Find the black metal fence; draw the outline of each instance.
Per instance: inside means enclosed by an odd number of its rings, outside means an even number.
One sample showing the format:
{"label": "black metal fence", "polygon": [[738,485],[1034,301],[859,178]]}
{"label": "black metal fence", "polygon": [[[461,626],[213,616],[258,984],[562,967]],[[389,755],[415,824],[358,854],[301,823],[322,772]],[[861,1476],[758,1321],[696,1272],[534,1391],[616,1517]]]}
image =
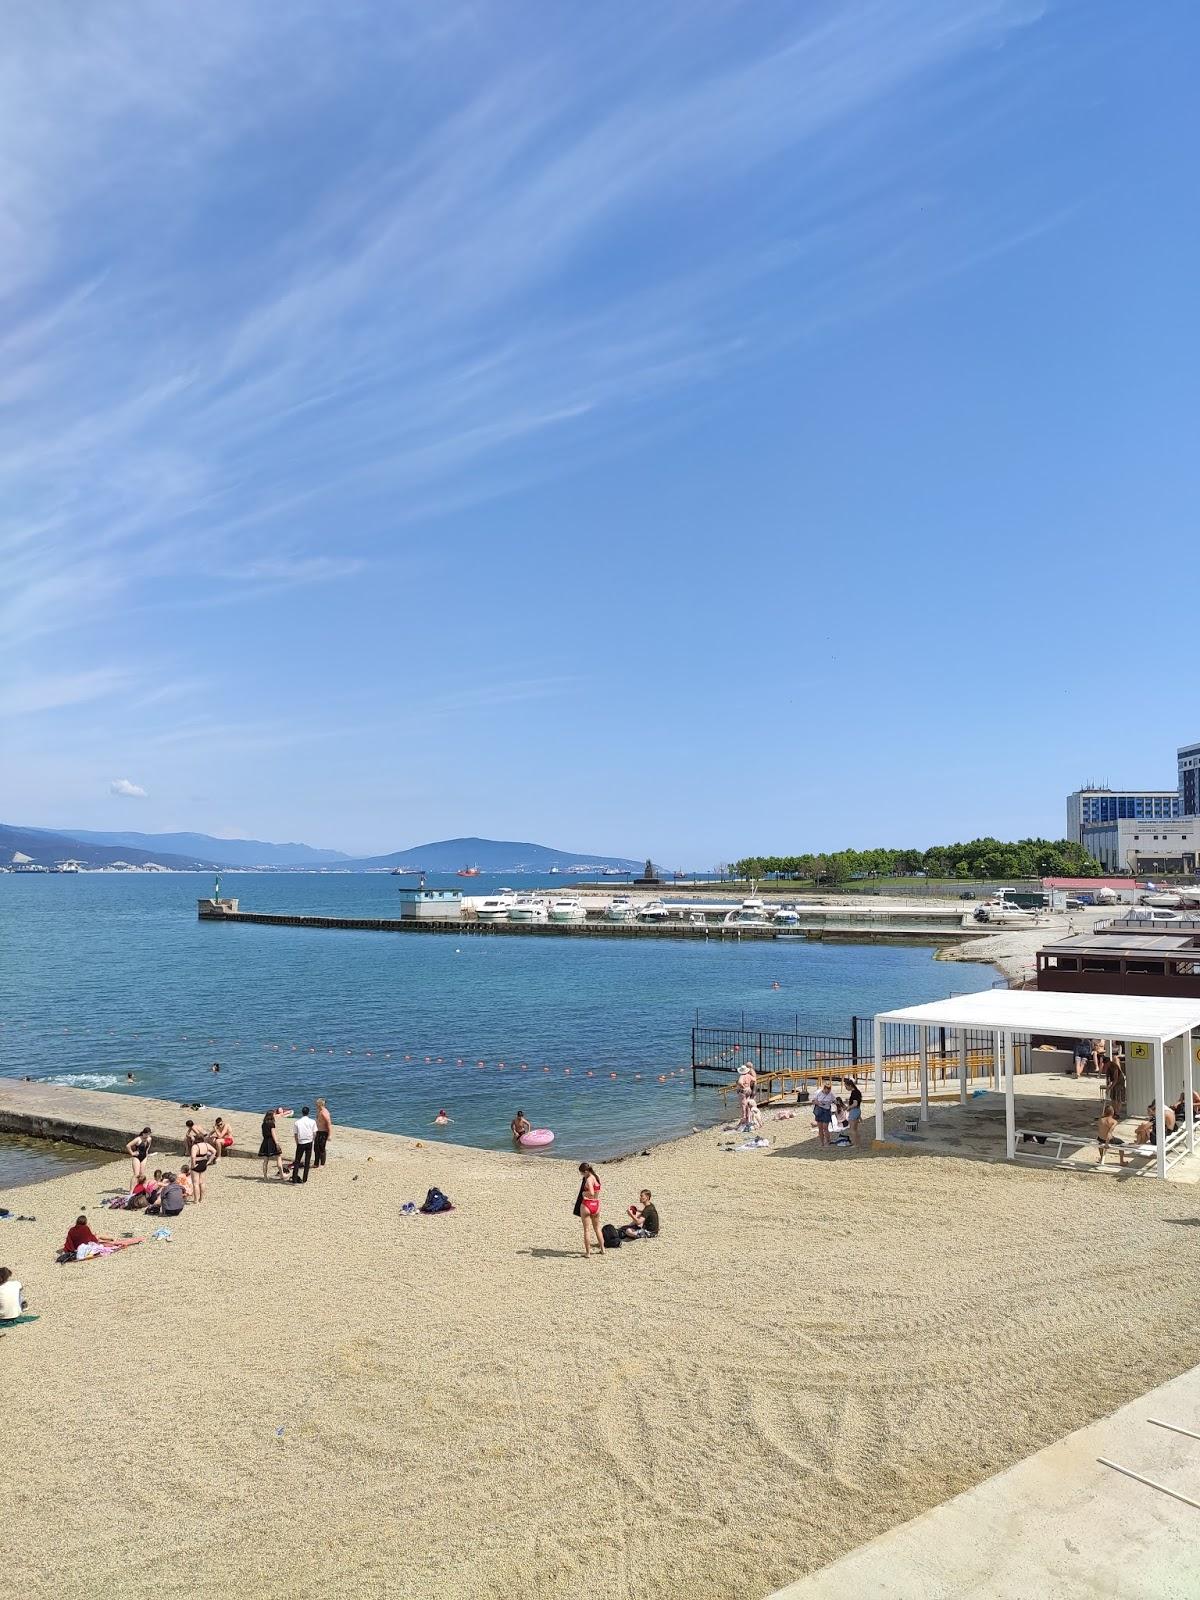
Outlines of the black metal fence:
{"label": "black metal fence", "polygon": [[856,1061],[854,1040],[847,1036],[756,1030],[737,1026],[727,1027],[697,1026],[692,1029],[692,1067],[694,1084],[727,1083],[748,1062],[752,1062],[760,1076],[783,1073],[848,1071]]}
{"label": "black metal fence", "polygon": [[[873,1017],[853,1017],[847,1036],[753,1029],[742,1026],[695,1025],[691,1032],[693,1084],[697,1086],[726,1085],[750,1062],[761,1078],[779,1075],[869,1076],[874,1066]],[[927,1062],[931,1083],[958,1078],[965,1062],[967,1081],[996,1075],[995,1042],[992,1030],[941,1028],[930,1031],[927,1043]],[[916,1079],[919,1073],[921,1028],[916,1024],[885,1022],[881,1041],[884,1070],[888,1081]],[[1014,1034],[1014,1070],[1028,1070],[1029,1037]]]}

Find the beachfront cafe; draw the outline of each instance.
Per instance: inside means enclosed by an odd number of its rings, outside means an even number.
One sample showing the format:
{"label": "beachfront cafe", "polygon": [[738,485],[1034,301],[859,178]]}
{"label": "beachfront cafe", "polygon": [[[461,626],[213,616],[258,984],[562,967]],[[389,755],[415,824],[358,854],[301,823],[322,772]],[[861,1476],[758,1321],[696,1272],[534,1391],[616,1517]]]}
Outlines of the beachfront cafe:
{"label": "beachfront cafe", "polygon": [[[884,1080],[900,1039],[916,1058],[919,1098],[912,1115],[915,1126],[929,1121],[931,1062],[945,1080],[956,1076],[960,1105],[968,1106],[968,1050],[985,1040],[995,1066],[994,1087],[1003,1093],[1007,1158],[1063,1162],[1084,1149],[1097,1150],[1094,1122],[1099,1113],[1096,1078],[1066,1085],[1066,1092],[1078,1089],[1088,1100],[1042,1099],[1036,1125],[1024,1109],[1035,1103],[1029,1094],[1018,1095],[1017,1078],[1025,1090],[1036,1073],[1074,1079],[1069,1063],[1073,1040],[1104,1040],[1123,1055],[1128,1108],[1154,1107],[1151,1142],[1124,1148],[1146,1171],[1164,1179],[1172,1167],[1196,1151],[1196,1131],[1193,1095],[1200,1068],[1200,998],[1080,994],[994,989],[879,1013],[874,1019],[875,1136],[885,1143]],[[1182,1098],[1184,1112],[1173,1132],[1166,1129],[1165,1108]],[[1040,1118],[1056,1103],[1069,1126],[1047,1126]]]}

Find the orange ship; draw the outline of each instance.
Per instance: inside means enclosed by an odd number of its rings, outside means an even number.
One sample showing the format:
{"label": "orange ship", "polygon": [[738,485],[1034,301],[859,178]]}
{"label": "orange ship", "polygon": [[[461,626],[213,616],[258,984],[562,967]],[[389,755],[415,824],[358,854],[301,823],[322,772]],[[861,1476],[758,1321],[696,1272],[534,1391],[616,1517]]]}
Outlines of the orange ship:
{"label": "orange ship", "polygon": [[458,870],[457,875],[461,877],[475,877],[480,875],[480,868],[477,866],[468,866]]}

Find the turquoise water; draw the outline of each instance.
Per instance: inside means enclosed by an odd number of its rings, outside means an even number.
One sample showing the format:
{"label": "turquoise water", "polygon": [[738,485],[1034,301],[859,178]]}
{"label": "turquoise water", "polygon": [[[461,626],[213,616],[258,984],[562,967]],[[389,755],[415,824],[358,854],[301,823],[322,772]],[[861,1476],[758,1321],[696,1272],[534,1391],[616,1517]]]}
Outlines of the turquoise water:
{"label": "turquoise water", "polygon": [[[164,1098],[260,1108],[327,1098],[337,1120],[373,1128],[504,1149],[508,1122],[519,1105],[535,1125],[552,1127],[558,1154],[613,1155],[715,1120],[720,1106],[712,1091],[693,1091],[688,1066],[693,1020],[815,1032],[846,1034],[850,1016],[990,985],[995,973],[985,966],[935,963],[930,949],[808,943],[454,937],[199,923],[195,900],[211,892],[211,876],[0,876],[0,1072]],[[397,881],[387,875],[226,874],[221,888],[250,910],[386,917],[395,914]],[[238,1142],[258,1142],[257,1116],[247,1117]],[[443,1134],[429,1125],[442,1105],[454,1120]],[[501,880],[478,878],[465,887],[486,894]],[[571,880],[520,878],[519,887]]]}

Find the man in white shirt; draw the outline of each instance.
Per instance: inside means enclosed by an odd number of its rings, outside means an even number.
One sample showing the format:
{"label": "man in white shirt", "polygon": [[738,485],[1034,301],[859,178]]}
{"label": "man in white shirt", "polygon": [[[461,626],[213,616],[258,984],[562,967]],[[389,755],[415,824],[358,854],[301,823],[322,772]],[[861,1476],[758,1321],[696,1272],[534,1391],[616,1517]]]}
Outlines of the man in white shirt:
{"label": "man in white shirt", "polygon": [[310,1114],[310,1108],[305,1104],[294,1124],[295,1148],[295,1156],[292,1172],[292,1183],[307,1182],[313,1151],[313,1143],[317,1129],[317,1124]]}
{"label": "man in white shirt", "polygon": [[0,1269],[0,1322],[13,1321],[21,1317],[24,1308],[21,1296],[22,1284],[12,1276],[11,1269],[5,1267]]}

